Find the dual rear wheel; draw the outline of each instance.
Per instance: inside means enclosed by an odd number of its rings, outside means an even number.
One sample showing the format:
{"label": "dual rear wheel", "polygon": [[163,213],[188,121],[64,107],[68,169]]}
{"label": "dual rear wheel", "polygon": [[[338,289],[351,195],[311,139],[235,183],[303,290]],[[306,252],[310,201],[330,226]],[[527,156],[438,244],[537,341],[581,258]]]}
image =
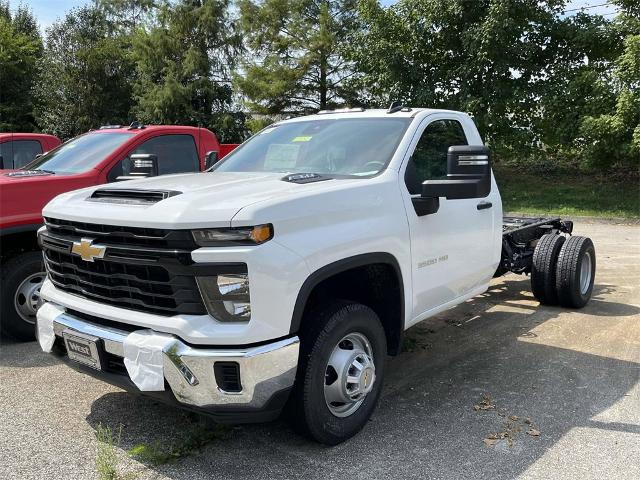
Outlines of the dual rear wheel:
{"label": "dual rear wheel", "polygon": [[534,251],[532,263],[531,280],[532,292],[542,305],[559,305],[570,308],[581,308],[588,302],[592,294],[596,267],[595,249],[592,241],[588,237],[576,236],[566,237],[555,234],[545,234],[539,241]]}

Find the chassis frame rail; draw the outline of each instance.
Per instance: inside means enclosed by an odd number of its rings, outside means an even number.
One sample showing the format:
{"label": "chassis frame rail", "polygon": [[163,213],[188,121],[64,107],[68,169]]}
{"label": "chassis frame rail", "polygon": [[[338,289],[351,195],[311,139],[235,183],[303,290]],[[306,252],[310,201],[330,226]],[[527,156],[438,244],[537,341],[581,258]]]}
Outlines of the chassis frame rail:
{"label": "chassis frame rail", "polygon": [[555,217],[543,218],[516,217],[504,216],[503,221],[503,229],[501,261],[494,276],[499,276],[509,272],[520,274],[529,274],[531,269],[533,254],[539,239],[546,234],[571,234],[573,230],[573,222]]}

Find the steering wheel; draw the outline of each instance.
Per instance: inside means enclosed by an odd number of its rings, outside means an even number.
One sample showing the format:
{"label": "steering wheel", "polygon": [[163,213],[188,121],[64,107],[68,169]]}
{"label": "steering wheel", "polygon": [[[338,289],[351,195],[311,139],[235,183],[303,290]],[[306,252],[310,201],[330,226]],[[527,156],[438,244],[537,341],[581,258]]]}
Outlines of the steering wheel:
{"label": "steering wheel", "polygon": [[376,171],[380,171],[385,166],[385,162],[384,162],[377,160],[373,160],[375,161],[370,161],[363,165],[361,171],[364,172],[370,171],[375,169]]}

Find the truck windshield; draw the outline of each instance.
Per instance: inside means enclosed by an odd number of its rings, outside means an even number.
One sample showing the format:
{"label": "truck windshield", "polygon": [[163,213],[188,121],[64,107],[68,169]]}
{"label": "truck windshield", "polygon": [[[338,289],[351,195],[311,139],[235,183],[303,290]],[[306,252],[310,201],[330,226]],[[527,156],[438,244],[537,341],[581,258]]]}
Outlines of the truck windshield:
{"label": "truck windshield", "polygon": [[40,170],[60,174],[73,174],[85,172],[93,168],[104,160],[106,156],[122,145],[135,134],[132,133],[90,133],[79,136],[66,142],[59,147],[23,167],[23,170]]}
{"label": "truck windshield", "polygon": [[286,123],[266,128],[252,138],[217,165],[213,170],[223,172],[256,172],[315,173],[336,176],[372,176],[386,168],[411,120],[410,118],[342,118],[305,121]]}

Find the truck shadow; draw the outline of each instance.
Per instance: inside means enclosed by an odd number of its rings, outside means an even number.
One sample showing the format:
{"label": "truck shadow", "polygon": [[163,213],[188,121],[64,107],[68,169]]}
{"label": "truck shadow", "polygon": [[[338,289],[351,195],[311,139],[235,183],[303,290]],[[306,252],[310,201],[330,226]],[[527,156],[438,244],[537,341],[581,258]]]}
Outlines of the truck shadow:
{"label": "truck shadow", "polygon": [[[408,330],[403,354],[388,361],[386,384],[378,411],[363,432],[351,440],[334,448],[322,447],[295,434],[285,422],[237,427],[222,432],[198,453],[164,465],[145,459],[144,464],[169,478],[259,478],[267,477],[344,478],[513,478],[526,471],[574,429],[586,428],[640,434],[640,427],[622,416],[616,408],[640,380],[640,358],[626,358],[633,349],[627,348],[619,324],[640,313],[640,308],[615,302],[616,286],[598,285],[588,306],[576,313],[559,308],[538,306],[529,292],[529,283],[511,275],[494,283],[488,292]],[[151,400],[122,393],[110,393],[95,400],[87,420],[91,426],[123,424],[122,449],[141,444],[169,449],[202,425],[204,421]],[[598,341],[589,341],[603,334],[598,324],[612,332],[606,341],[617,347],[604,351]],[[506,436],[491,447],[484,445],[483,439],[493,433]],[[539,436],[526,435],[532,424]]]}
{"label": "truck shadow", "polygon": [[0,339],[0,367],[24,368],[43,367],[53,366],[59,364],[59,361],[50,355],[43,352],[40,347],[37,341],[27,342],[18,341],[8,338]]}

